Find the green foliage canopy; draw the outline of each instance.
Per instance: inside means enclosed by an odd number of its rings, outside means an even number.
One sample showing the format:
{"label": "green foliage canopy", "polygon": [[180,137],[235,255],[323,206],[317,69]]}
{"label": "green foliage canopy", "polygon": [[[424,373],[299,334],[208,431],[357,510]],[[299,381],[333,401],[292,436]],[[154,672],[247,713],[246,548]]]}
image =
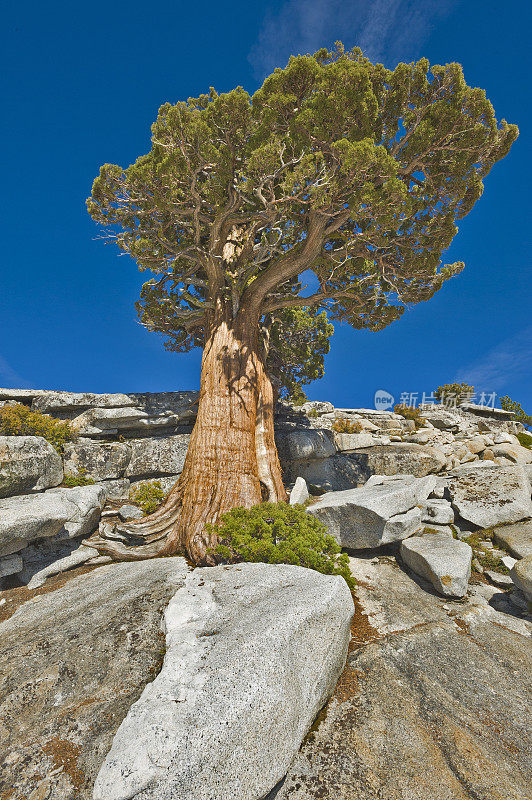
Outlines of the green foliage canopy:
{"label": "green foliage canopy", "polygon": [[294,307],[285,309],[279,312],[273,322],[269,338],[269,348],[267,361],[268,369],[280,387],[280,394],[290,400],[298,402],[304,401],[306,397],[302,387],[315,380],[322,378],[324,374],[324,357],[330,350],[330,340],[335,327],[328,321],[326,312]]}
{"label": "green foliage canopy", "polygon": [[[457,230],[456,221],[467,215],[483,192],[483,181],[495,163],[506,155],[518,134],[517,126],[498,121],[484,90],[467,86],[459,63],[430,67],[426,59],[388,69],[365,58],[357,47],[347,53],[339,43],[336,50],[292,57],[285,69],[276,69],[252,97],[242,87],[220,94],[215,91],[161,107],[152,129],[152,149],[126,169],[108,163],[102,167],[87,202],[89,214],[109,231],[105,235],[155,276],[145,282],[137,308],[142,324],[165,335],[169,348],[182,351],[203,343],[214,310],[221,302],[236,315],[243,306],[257,317],[299,307],[326,309],[331,319],[344,321],[356,328],[379,330],[398,318],[409,304],[429,299],[450,278],[462,270],[463,263],[440,264]],[[299,277],[310,270],[314,289],[306,293]]]}

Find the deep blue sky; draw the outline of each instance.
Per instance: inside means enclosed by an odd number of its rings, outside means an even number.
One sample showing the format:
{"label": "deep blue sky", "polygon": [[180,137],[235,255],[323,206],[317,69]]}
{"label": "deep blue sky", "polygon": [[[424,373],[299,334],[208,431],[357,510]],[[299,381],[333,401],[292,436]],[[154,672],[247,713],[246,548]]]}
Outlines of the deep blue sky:
{"label": "deep blue sky", "polygon": [[198,387],[200,352],[183,356],[165,352],[159,335],[144,331],[137,322],[134,306],[142,280],[133,262],[96,238],[96,229],[83,204],[102,162],[129,164],[149,149],[149,128],[162,102],[188,98],[215,86],[221,92],[240,84],[252,92],[273,67],[284,64],[291,52],[308,52],[341,39],[346,46],[361,45],[368,55],[392,67],[399,61],[427,56],[432,63],[462,62],[468,83],[485,88],[499,116],[519,125],[522,134],[508,157],[491,171],[483,197],[464,221],[445,261],[465,260],[467,270],[444,286],[432,300],[409,309],[402,319],[378,335],[337,326],[324,380],[309,387],[308,396],[332,400],[337,406],[372,406],[375,389],[427,393],[442,382],[468,377],[481,389],[509,394],[530,407],[532,354],[529,211],[531,110],[529,57],[531,10],[527,0],[292,0],[255,5],[248,0],[156,3],[94,0],[89,3],[10,1],[3,14],[0,47],[2,188],[1,195],[0,386],[54,388],[82,391],[157,391]]}

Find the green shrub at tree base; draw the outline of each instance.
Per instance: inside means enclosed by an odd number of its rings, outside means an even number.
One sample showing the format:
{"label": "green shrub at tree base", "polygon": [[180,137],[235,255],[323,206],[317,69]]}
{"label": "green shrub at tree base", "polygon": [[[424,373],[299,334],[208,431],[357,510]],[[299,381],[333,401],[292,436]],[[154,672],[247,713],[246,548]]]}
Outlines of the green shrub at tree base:
{"label": "green shrub at tree base", "polygon": [[277,504],[265,503],[248,509],[237,508],[223,515],[217,525],[207,525],[208,530],[217,534],[218,540],[214,553],[222,563],[254,562],[258,563],[289,564],[310,568],[324,574],[343,576],[350,588],[354,588],[355,582],[349,568],[349,560],[333,537],[326,533],[326,526],[300,506],[291,506],[283,503]]}
{"label": "green shrub at tree base", "polygon": [[130,491],[130,500],[140,507],[145,515],[152,513],[157,509],[166,498],[166,495],[162,487],[161,482],[157,480],[153,480],[137,487]]}
{"label": "green shrub at tree base", "polygon": [[65,443],[76,438],[76,434],[69,420],[58,420],[40,412],[33,411],[26,406],[17,403],[4,406],[0,409],[0,435],[7,436],[39,436],[49,441],[60,454],[63,450]]}

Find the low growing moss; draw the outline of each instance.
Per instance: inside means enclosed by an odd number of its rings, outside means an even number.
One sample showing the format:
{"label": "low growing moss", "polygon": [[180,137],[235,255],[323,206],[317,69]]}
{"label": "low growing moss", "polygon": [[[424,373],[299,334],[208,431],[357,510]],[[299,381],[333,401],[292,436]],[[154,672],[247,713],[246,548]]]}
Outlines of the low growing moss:
{"label": "low growing moss", "polygon": [[485,529],[480,532],[471,534],[463,540],[471,546],[478,561],[484,569],[493,570],[502,574],[509,574],[509,570],[502,562],[501,557],[482,546],[488,540],[493,540],[493,529]]}
{"label": "low growing moss", "polygon": [[217,525],[207,525],[208,530],[218,535],[218,545],[213,552],[222,563],[257,562],[278,564],[283,563],[306,567],[324,574],[337,574],[343,577],[351,589],[356,584],[349,568],[349,561],[334,538],[327,534],[325,526],[315,517],[299,506],[265,503],[250,509],[236,508],[221,517]]}
{"label": "low growing moss", "polygon": [[7,436],[39,436],[49,441],[60,454],[63,450],[65,443],[76,438],[76,434],[69,420],[59,420],[37,411],[33,411],[26,406],[17,403],[7,405],[0,408],[0,435]]}

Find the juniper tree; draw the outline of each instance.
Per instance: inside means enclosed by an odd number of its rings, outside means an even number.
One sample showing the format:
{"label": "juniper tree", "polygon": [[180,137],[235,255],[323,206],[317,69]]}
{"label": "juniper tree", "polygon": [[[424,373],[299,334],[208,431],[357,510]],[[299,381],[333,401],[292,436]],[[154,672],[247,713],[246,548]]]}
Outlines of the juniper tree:
{"label": "juniper tree", "polygon": [[170,332],[177,350],[200,344],[203,348],[198,414],[182,474],[164,505],[147,519],[117,527],[112,540],[96,539],[99,550],[127,559],[184,551],[197,563],[209,563],[215,542],[207,526],[233,507],[251,507],[263,500],[277,502],[286,498],[273,435],[272,386],[265,368],[264,320],[288,308],[325,309],[331,319],[378,331],[399,317],[408,305],[430,299],[445,281],[461,271],[463,263],[442,264],[441,259],[457,231],[456,222],[469,212],[483,192],[483,181],[493,165],[507,154],[518,133],[516,126],[497,121],[484,91],[467,86],[459,63],[430,67],[426,59],[390,70],[365,58],[357,47],[348,53],[338,44],[336,50],[291,58],[285,69],[276,69],[251,97],[241,86],[224,94],[215,92],[161,107],[152,129],[152,149],[127,168],[105,163],[94,183],[87,209],[95,221],[107,227],[117,246],[153,275],[141,290],[141,318],[147,326],[163,331],[169,316],[180,325]]}

